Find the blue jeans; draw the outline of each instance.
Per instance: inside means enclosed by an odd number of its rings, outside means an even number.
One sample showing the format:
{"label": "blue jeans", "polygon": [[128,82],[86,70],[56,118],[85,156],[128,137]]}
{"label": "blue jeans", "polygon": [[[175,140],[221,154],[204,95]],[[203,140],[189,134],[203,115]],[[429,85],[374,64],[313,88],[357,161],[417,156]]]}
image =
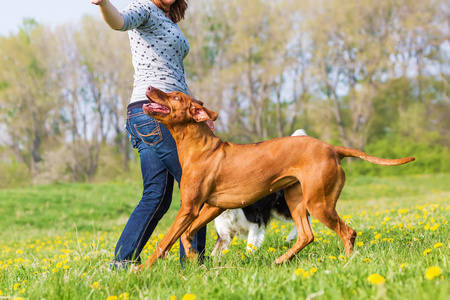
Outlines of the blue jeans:
{"label": "blue jeans", "polygon": [[[182,170],[179,161],[175,141],[167,128],[151,117],[145,114],[141,107],[128,109],[127,116],[126,130],[133,147],[137,149],[140,155],[141,169],[143,181],[143,196],[131,215],[120,237],[115,249],[115,260],[121,262],[131,261],[140,263],[140,254],[160,220],[171,206],[174,178],[179,183],[181,178]],[[200,254],[199,258],[203,258],[206,238],[206,226],[194,235],[192,247]],[[185,258],[184,248],[180,242],[180,261],[184,262]]]}

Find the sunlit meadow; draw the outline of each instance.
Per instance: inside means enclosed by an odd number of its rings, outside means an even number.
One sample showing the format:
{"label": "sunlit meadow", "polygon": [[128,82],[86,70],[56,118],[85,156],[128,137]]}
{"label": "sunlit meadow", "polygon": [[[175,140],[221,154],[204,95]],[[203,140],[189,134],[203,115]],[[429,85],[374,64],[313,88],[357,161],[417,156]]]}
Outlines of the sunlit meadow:
{"label": "sunlit meadow", "polygon": [[[307,247],[290,263],[276,267],[270,264],[292,245],[284,240],[294,224],[275,221],[268,225],[264,245],[250,253],[246,249],[246,239],[234,239],[231,247],[218,257],[211,257],[203,264],[188,264],[183,270],[178,261],[179,244],[174,247],[166,260],[159,261],[155,267],[142,272],[134,269],[110,271],[109,263],[113,256],[114,247],[127,218],[139,197],[139,185],[119,183],[88,185],[81,184],[44,186],[18,190],[0,190],[1,211],[0,256],[0,299],[245,299],[421,299],[447,299],[450,294],[449,276],[450,232],[450,174],[401,177],[375,178],[367,177],[349,178],[338,205],[341,218],[358,232],[354,254],[346,258],[342,243],[335,233],[312,218],[315,241]],[[143,259],[150,255],[171,224],[179,206],[179,197],[177,192],[172,206],[143,251]],[[212,225],[208,225],[207,251],[209,255],[217,237]]]}

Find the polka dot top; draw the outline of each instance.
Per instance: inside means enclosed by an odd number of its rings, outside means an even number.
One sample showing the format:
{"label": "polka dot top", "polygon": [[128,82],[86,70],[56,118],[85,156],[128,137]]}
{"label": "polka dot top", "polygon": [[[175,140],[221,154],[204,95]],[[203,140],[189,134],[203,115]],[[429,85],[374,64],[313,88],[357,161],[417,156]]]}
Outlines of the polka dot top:
{"label": "polka dot top", "polygon": [[188,90],[185,78],[185,73],[183,60],[187,55],[189,51],[189,44],[186,38],[181,32],[177,24],[173,23],[169,17],[150,0],[139,0],[133,2],[120,12],[123,17],[125,22],[124,27],[120,30],[128,32],[132,54],[132,60],[135,71],[133,91],[130,103],[147,99],[145,93],[148,86],[151,85],[166,92],[175,91],[180,91],[188,94]]}

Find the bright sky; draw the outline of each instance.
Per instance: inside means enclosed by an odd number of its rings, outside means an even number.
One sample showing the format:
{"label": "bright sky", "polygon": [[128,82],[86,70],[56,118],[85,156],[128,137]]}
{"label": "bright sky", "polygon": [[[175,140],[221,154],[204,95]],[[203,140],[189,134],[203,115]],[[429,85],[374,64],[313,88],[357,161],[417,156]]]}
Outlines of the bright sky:
{"label": "bright sky", "polygon": [[[70,22],[76,22],[80,21],[82,16],[86,14],[92,15],[100,17],[98,7],[90,3],[90,0],[19,0],[7,0],[3,2],[0,12],[0,36],[7,36],[11,33],[16,34],[24,18],[33,18],[39,23],[53,26]],[[126,7],[133,0],[109,0],[119,9]]]}

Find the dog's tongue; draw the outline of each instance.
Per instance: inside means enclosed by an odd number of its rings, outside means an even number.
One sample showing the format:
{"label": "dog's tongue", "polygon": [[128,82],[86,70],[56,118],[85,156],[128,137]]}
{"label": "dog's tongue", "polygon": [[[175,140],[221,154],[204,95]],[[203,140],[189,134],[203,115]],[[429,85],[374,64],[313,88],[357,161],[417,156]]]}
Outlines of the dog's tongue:
{"label": "dog's tongue", "polygon": [[170,112],[169,108],[163,105],[153,102],[150,103],[145,106],[147,107],[149,111],[154,112],[156,112],[168,114]]}

